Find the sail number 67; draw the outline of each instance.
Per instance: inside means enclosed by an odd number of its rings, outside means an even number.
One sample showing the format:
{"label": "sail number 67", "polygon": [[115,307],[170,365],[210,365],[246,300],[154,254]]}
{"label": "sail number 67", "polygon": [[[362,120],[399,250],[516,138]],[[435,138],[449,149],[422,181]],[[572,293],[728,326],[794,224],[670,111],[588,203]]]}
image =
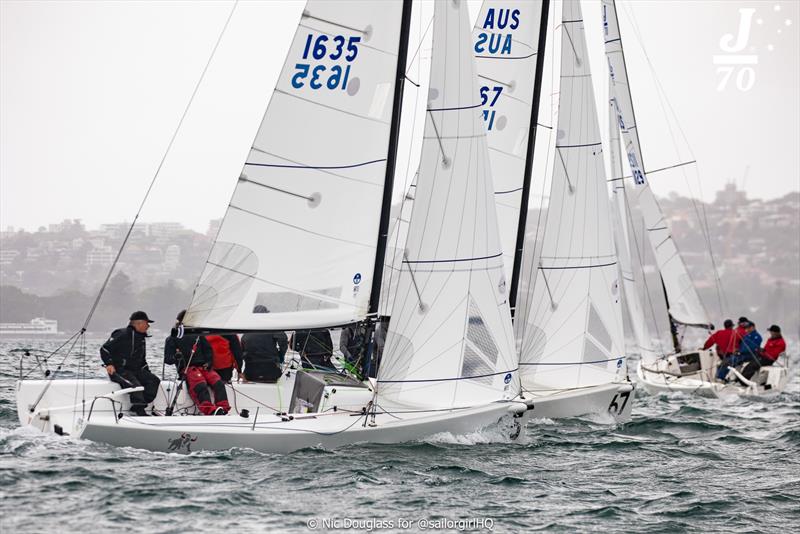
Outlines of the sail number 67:
{"label": "sail number 67", "polygon": [[[626,391],[624,392],[615,394],[608,408],[608,412],[618,415],[622,414],[626,406],[630,396],[631,391]],[[618,404],[618,400],[623,402],[621,406]]]}

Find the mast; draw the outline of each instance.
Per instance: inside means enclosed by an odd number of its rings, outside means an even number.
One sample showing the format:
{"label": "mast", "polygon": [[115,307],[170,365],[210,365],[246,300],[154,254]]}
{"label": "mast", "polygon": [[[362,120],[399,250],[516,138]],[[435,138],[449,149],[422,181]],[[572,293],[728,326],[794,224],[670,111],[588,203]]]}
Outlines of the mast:
{"label": "mast", "polygon": [[670,327],[670,332],[673,345],[674,349],[678,354],[682,352],[682,349],[679,337],[678,336],[678,325],[673,318],[671,313],[669,311],[669,298],[667,292],[666,287],[663,280],[663,276],[660,276],[666,305],[667,311]]}
{"label": "mast", "polygon": [[532,168],[537,128],[543,71],[549,9],[549,0],[542,0],[542,6],[535,72],[533,98],[531,116],[529,127],[529,142],[527,148],[521,195],[520,209],[511,281],[510,282],[509,303],[513,319],[515,311],[518,283],[521,272],[526,225],[532,174]]}
{"label": "mast", "polygon": [[397,153],[397,149],[401,118],[402,105],[406,66],[412,4],[412,0],[403,0],[394,93],[390,132],[382,203],[371,291],[368,310],[369,315],[378,313],[378,308],[387,241]]}

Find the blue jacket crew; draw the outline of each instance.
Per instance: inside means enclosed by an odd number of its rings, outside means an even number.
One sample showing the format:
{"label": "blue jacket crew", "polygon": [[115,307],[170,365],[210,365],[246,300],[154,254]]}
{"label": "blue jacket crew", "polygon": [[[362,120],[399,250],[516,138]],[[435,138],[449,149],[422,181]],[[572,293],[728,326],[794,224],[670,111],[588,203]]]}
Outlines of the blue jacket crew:
{"label": "blue jacket crew", "polygon": [[127,327],[114,330],[109,338],[101,347],[100,354],[103,364],[111,380],[119,384],[124,388],[144,387],[144,391],[130,393],[131,411],[134,415],[147,416],[145,409],[156,397],[160,381],[156,376],[149,371],[146,358],[146,345],[147,331],[153,321],[149,319],[146,313],[142,311],[137,311],[130,316],[129,323]]}
{"label": "blue jacket crew", "polygon": [[760,346],[763,338],[755,328],[755,323],[748,321],[744,324],[744,336],[741,341],[737,353],[727,356],[720,365],[717,372],[716,378],[721,381],[725,381],[727,376],[729,367],[735,367],[753,359],[760,353]]}

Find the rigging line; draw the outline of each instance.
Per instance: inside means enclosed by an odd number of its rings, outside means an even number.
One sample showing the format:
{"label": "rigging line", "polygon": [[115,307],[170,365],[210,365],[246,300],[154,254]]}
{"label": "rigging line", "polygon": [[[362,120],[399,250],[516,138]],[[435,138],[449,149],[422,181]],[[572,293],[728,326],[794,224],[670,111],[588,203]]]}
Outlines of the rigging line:
{"label": "rigging line", "polygon": [[[698,163],[697,160],[692,160],[672,165],[665,167],[658,168],[653,170],[647,170],[643,172],[648,178],[653,174],[667,170]],[[632,175],[627,175],[608,180],[609,182],[622,180],[632,178]]]}
{"label": "rigging line", "polygon": [[472,105],[462,106],[443,108],[428,108],[427,111],[430,112],[457,111],[478,108],[484,104],[479,103]]}
{"label": "rigging line", "polygon": [[239,0],[235,0],[230,12],[214,45],[207,62],[197,82],[177,125],[140,204],[136,214],[123,240],[103,282],[81,330],[86,330],[96,310],[124,249],[130,237],[143,208],[150,194],[182,125],[209,67],[238,4]]}

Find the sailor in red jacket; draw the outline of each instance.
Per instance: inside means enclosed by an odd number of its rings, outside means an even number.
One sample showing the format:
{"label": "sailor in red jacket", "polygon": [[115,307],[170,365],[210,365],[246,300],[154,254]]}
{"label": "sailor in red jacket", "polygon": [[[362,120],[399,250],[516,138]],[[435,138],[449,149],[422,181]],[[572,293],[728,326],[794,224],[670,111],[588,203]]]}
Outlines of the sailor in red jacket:
{"label": "sailor in red jacket", "polygon": [[734,353],[738,345],[736,332],[733,328],[734,324],[732,320],[726,319],[724,322],[724,329],[715,332],[711,334],[703,346],[704,351],[716,345],[716,352],[720,358],[724,358]]}
{"label": "sailor in red jacket", "polygon": [[746,335],[747,333],[747,325],[751,322],[745,317],[740,317],[738,321],[737,325],[734,331],[735,333],[736,339],[734,347],[734,353],[738,349],[739,345]]}
{"label": "sailor in red jacket", "polygon": [[765,345],[748,363],[743,369],[741,373],[748,380],[763,366],[769,366],[773,365],[780,355],[786,351],[786,344],[781,334],[781,328],[777,325],[773,325],[768,328],[770,336]]}

